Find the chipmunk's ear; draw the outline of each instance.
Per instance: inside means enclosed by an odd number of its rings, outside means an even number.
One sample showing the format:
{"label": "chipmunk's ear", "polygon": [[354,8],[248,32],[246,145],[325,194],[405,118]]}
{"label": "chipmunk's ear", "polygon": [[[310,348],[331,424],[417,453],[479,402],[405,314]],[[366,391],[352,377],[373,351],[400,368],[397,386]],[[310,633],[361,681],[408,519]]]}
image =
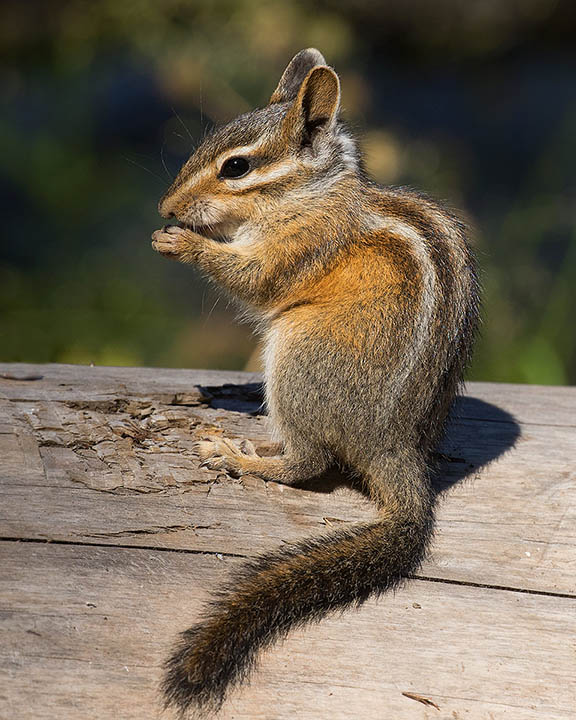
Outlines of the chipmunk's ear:
{"label": "chipmunk's ear", "polygon": [[340,83],[337,74],[330,68],[326,66],[319,66],[310,70],[301,85],[297,95],[284,120],[284,128],[290,135],[300,135],[301,143],[310,144],[316,135],[334,129],[340,108]]}
{"label": "chipmunk's ear", "polygon": [[321,53],[315,48],[309,48],[301,51],[293,57],[284,72],[277,87],[271,97],[269,103],[273,104],[291,101],[295,99],[303,82],[310,70],[317,66],[325,66],[326,62]]}

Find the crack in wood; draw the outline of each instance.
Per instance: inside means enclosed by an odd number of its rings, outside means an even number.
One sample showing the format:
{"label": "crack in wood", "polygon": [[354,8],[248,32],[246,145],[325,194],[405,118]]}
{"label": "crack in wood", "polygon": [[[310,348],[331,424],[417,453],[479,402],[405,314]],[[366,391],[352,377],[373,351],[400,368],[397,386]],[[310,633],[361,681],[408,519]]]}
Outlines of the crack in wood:
{"label": "crack in wood", "polygon": [[198,550],[187,548],[175,548],[150,545],[128,545],[95,543],[73,540],[13,537],[5,536],[0,536],[0,542],[7,543],[26,543],[46,545],[59,545],[89,548],[105,548],[109,550],[150,551],[165,553],[184,554],[206,556],[214,556],[220,559],[227,558],[249,560],[250,556],[246,554],[235,553],[227,551]]}
{"label": "crack in wood", "polygon": [[[155,551],[182,554],[215,556],[219,558],[250,559],[249,555],[226,551],[198,550],[187,548],[177,548],[153,546],[108,544],[91,543],[73,540],[30,538],[19,538],[4,536],[0,536],[0,542],[15,542],[75,546],[79,547],[100,548],[140,551]],[[515,593],[571,600],[576,600],[576,594],[537,590],[528,588],[522,588],[486,583],[477,583],[469,581],[444,578],[438,578],[416,574],[405,575],[406,580],[458,586],[510,593]],[[84,537],[97,537],[101,539],[109,536],[105,534],[96,534],[94,535],[84,535]]]}
{"label": "crack in wood", "polygon": [[108,538],[121,537],[128,537],[136,535],[153,535],[173,533],[190,530],[194,532],[198,530],[214,529],[220,526],[220,522],[215,524],[202,525],[196,524],[181,524],[135,529],[97,533],[90,533],[82,534],[82,537]]}

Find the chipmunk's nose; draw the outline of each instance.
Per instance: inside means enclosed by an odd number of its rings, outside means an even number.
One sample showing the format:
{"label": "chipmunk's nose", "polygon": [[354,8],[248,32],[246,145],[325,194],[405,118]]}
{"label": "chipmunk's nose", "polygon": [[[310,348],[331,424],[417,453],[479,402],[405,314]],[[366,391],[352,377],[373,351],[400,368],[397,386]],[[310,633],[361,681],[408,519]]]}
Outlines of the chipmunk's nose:
{"label": "chipmunk's nose", "polygon": [[161,216],[167,219],[174,218],[175,214],[170,198],[163,197],[158,204],[158,211]]}
{"label": "chipmunk's nose", "polygon": [[158,206],[158,210],[160,215],[165,218],[169,219],[177,217],[178,211],[178,198],[171,193],[166,193],[160,200]]}

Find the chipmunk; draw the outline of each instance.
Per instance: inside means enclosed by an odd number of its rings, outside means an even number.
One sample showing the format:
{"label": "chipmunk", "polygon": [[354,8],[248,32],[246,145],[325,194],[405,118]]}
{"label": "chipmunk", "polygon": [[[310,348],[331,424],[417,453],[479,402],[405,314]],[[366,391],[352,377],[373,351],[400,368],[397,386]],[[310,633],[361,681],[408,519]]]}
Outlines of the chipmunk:
{"label": "chipmunk", "polygon": [[259,651],[295,627],[393,588],[421,565],[433,532],[432,456],[470,356],[478,320],[479,292],[474,262],[460,221],[429,198],[408,190],[379,187],[366,176],[357,144],[340,119],[340,82],[317,49],[305,49],[292,58],[266,107],[245,114],[211,133],[188,160],[159,204],[160,215],[180,222],[153,233],[153,248],[164,256],[193,264],[244,304],[257,321],[264,338],[266,405],[272,428],[284,451],[276,457],[259,457],[248,442],[239,447],[226,438],[208,437],[195,445],[204,466],[238,476],[246,474],[291,485],[314,479],[335,465],[352,474],[377,506],[379,519],[299,542],[245,564],[209,607],[203,621],[184,632],[168,664],[163,685],[167,705],[200,716],[219,710],[229,688],[247,678]]}

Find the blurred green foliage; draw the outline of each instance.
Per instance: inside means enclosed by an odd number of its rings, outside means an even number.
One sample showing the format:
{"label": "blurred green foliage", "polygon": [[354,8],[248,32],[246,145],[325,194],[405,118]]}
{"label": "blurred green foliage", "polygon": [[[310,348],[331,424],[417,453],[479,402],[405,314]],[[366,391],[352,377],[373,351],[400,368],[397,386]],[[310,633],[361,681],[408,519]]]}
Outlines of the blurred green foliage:
{"label": "blurred green foliage", "polygon": [[0,265],[0,360],[179,366],[243,367],[255,346],[248,328],[232,321],[234,309],[193,271],[153,255],[148,236],[160,223],[155,204],[180,165],[207,128],[266,101],[291,54],[306,46],[318,46],[342,76],[346,117],[361,133],[370,171],[382,183],[414,185],[465,210],[473,226],[486,290],[482,334],[471,375],[477,379],[539,383],[576,383],[576,335],[570,315],[576,299],[576,158],[575,5],[554,0],[507,0],[463,3],[459,0],[392,0],[385,4],[368,0],[309,3],[296,0],[169,0],[31,1],[5,0],[0,11],[1,84],[0,99],[0,181],[4,235]]}

